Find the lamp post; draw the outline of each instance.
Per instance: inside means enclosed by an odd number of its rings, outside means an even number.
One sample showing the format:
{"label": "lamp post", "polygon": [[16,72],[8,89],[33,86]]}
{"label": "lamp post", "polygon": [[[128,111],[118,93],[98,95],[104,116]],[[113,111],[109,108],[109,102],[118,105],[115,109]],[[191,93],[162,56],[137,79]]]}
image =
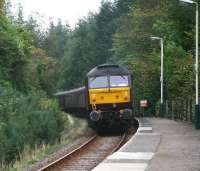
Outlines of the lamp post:
{"label": "lamp post", "polygon": [[196,95],[195,110],[195,125],[196,129],[200,129],[200,117],[199,106],[198,91],[198,14],[199,16],[198,11],[198,3],[194,1],[190,0],[179,0],[186,3],[195,4],[196,6],[196,51],[195,55],[196,53],[195,58],[195,68],[196,84]]}
{"label": "lamp post", "polygon": [[159,40],[161,45],[160,44],[161,48],[161,73],[160,78],[161,88],[160,95],[161,99],[160,104],[160,115],[163,116],[163,111],[164,107],[163,100],[163,63],[164,51],[164,47],[163,38],[157,37],[152,36],[151,39],[154,40]]}

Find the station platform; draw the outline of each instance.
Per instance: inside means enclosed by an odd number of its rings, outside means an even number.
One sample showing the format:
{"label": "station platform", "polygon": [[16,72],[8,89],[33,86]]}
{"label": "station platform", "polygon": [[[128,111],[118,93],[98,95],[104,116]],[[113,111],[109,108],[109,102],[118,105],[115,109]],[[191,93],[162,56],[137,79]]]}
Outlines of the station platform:
{"label": "station platform", "polygon": [[116,152],[106,158],[103,162],[93,169],[93,171],[200,171],[200,130],[195,130],[194,125],[186,122],[169,120],[170,119],[154,118],[138,118],[140,125],[136,134],[122,147]]}

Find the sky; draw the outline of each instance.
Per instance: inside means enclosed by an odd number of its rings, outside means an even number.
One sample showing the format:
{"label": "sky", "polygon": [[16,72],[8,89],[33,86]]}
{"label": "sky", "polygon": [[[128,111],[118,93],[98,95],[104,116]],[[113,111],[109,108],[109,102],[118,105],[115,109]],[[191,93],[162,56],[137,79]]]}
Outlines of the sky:
{"label": "sky", "polygon": [[16,10],[17,5],[19,2],[22,6],[24,10],[24,14],[26,19],[32,12],[37,12],[42,16],[44,17],[44,24],[48,24],[49,19],[51,19],[56,22],[58,18],[61,18],[64,23],[66,22],[72,27],[74,27],[78,20],[78,19],[82,18],[88,14],[90,12],[98,12],[101,4],[101,0],[11,0],[12,6],[14,13]]}

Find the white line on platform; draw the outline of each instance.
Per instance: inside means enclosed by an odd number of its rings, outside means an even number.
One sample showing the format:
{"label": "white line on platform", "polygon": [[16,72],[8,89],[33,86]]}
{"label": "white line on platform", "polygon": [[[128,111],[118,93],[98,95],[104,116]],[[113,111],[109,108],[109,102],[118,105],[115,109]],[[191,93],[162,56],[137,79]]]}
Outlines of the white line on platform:
{"label": "white line on platform", "polygon": [[146,169],[148,165],[145,163],[103,163],[101,164],[92,170],[93,171],[145,171],[145,169]]}
{"label": "white line on platform", "polygon": [[148,133],[142,132],[138,132],[137,135],[141,135],[150,136],[160,136],[160,133]]}
{"label": "white line on platform", "polygon": [[152,127],[139,127],[138,129],[139,133],[141,131],[152,131]]}
{"label": "white line on platform", "polygon": [[115,152],[115,153],[108,157],[107,159],[117,160],[121,159],[125,159],[140,160],[151,160],[154,154],[155,153],[149,152],[133,152],[135,153],[131,152]]}

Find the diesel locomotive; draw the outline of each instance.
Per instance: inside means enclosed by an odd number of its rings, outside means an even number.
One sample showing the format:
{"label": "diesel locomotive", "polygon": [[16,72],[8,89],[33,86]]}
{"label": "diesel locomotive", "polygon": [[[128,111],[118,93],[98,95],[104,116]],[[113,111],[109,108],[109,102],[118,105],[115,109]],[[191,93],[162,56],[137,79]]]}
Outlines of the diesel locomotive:
{"label": "diesel locomotive", "polygon": [[87,118],[91,127],[95,128],[110,127],[116,124],[123,124],[125,125],[134,118],[132,110],[134,106],[134,97],[132,83],[132,76],[126,68],[116,64],[104,64],[96,67],[89,71],[86,77],[85,82],[85,86],[80,88],[58,93],[56,94],[59,100],[59,103],[62,109],[67,112],[79,117]]}

